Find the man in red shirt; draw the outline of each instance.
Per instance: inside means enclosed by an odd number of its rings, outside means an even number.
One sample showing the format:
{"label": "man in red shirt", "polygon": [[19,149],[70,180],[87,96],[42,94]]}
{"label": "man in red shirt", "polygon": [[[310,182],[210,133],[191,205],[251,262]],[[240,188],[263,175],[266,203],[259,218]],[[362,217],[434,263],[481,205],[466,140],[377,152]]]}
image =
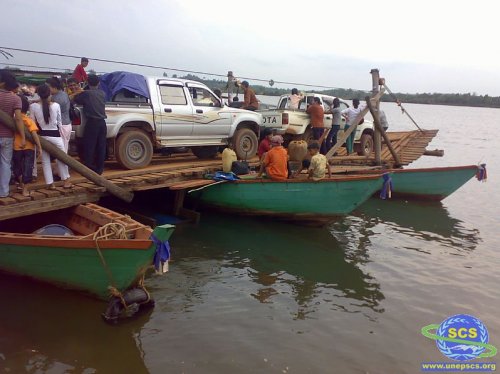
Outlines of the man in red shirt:
{"label": "man in red shirt", "polygon": [[[5,70],[0,70],[0,109],[9,116],[15,118],[16,128],[20,135],[20,148],[23,149],[26,143],[25,141],[24,126],[22,119],[21,110],[22,107],[21,98],[11,91],[17,88],[18,84],[13,74]],[[9,184],[11,176],[11,165],[13,152],[14,132],[7,125],[0,121],[0,198],[9,197]]]}
{"label": "man in red shirt", "polygon": [[265,128],[262,133],[263,137],[263,138],[259,145],[257,154],[260,159],[263,155],[271,149],[271,139],[273,135],[273,131],[269,128]]}
{"label": "man in red shirt", "polygon": [[[324,130],[325,130],[324,125],[324,110],[321,105],[321,101],[319,97],[314,97],[313,102],[306,110],[310,117],[310,122],[312,127],[313,135],[314,140],[319,140],[323,134]],[[326,153],[326,148],[323,141],[321,145],[321,153],[324,154]]]}
{"label": "man in red shirt", "polygon": [[89,61],[87,58],[83,57],[82,59],[81,57],[81,63],[77,65],[73,73],[73,78],[79,83],[86,83],[87,81],[87,74],[84,68],[88,66]]}

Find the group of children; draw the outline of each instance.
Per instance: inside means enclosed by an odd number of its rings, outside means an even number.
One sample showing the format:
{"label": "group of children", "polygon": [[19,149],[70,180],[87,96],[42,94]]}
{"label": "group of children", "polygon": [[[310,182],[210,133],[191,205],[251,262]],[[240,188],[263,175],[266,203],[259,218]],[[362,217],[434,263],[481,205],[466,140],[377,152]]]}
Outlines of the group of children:
{"label": "group of children", "polygon": [[289,155],[287,149],[283,147],[284,140],[281,135],[274,135],[270,129],[264,129],[264,137],[259,146],[258,154],[261,160],[261,166],[257,177],[261,178],[264,172],[270,180],[283,181],[293,177],[301,172],[305,167],[308,171],[308,178],[317,181],[325,178],[327,170],[329,178],[331,176],[331,168],[326,156],[320,153],[320,147],[319,143],[314,141],[307,145],[307,149],[310,157],[310,159],[299,160],[301,167],[294,171],[289,160]]}

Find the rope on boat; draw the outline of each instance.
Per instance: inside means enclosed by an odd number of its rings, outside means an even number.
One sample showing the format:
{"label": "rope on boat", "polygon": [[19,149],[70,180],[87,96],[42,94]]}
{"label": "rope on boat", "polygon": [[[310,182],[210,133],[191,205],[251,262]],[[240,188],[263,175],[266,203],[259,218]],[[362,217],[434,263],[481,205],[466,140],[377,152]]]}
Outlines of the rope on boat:
{"label": "rope on boat", "polygon": [[[118,290],[111,271],[108,266],[99,246],[98,241],[106,239],[127,239],[126,232],[126,227],[122,223],[116,222],[110,222],[100,227],[93,235],[93,239],[95,243],[97,252],[104,269],[107,275],[110,285],[108,285],[108,290],[111,296],[120,298],[121,302],[126,310],[128,307],[122,293]],[[149,298],[149,292],[148,294],[148,300]],[[146,293],[148,292],[144,289]]]}

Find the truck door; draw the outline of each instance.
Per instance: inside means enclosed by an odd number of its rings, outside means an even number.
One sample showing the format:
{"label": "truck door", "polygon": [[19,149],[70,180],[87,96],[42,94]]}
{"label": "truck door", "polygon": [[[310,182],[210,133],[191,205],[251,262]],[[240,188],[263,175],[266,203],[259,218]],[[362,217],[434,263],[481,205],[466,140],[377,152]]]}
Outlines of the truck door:
{"label": "truck door", "polygon": [[191,105],[186,96],[186,90],[181,82],[170,81],[158,81],[159,99],[159,108],[160,106],[159,120],[160,124],[159,135],[162,139],[162,144],[167,145],[170,143],[178,143],[182,145],[181,139],[189,138],[192,134],[193,128],[193,113]]}
{"label": "truck door", "polygon": [[220,99],[215,96],[212,92],[202,85],[197,85],[189,82],[187,85],[193,105],[193,136],[199,139],[218,138],[227,138],[230,131],[230,127],[232,122],[231,114],[228,110],[223,108]]}

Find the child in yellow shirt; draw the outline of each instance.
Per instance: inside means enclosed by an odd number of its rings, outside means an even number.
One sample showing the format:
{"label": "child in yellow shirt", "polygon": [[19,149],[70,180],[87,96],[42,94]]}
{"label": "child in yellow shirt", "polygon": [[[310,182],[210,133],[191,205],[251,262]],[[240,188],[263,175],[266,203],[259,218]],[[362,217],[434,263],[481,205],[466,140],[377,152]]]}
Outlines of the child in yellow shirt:
{"label": "child in yellow shirt", "polygon": [[[32,181],[35,153],[35,145],[27,139],[24,147],[21,146],[21,135],[16,132],[14,141],[13,162],[13,171],[15,180],[19,182],[19,188],[22,192],[23,196],[29,197],[31,194],[26,185]],[[26,114],[29,108],[29,103],[27,97],[23,95],[20,95],[22,103],[22,119],[25,127],[32,136],[37,148],[37,154],[39,158],[42,154],[42,150],[39,138],[37,134],[38,128],[34,121],[27,116]]]}

